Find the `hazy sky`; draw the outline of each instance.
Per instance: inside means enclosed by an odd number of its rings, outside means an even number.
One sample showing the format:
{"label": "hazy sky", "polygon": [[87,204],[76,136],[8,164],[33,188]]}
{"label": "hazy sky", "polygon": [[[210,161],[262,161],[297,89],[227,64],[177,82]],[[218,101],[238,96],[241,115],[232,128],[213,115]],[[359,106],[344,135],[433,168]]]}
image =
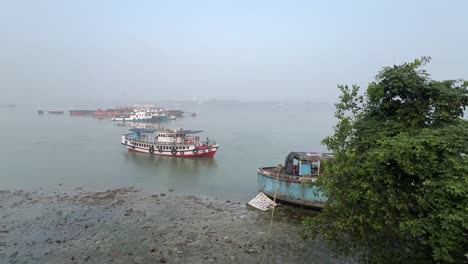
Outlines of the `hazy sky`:
{"label": "hazy sky", "polygon": [[2,100],[19,103],[24,101],[53,102],[128,100],[199,99],[273,100],[282,99],[292,100],[335,101],[337,96],[336,84],[342,83],[366,85],[376,74],[381,67],[410,60],[422,56],[431,56],[433,60],[429,69],[436,79],[468,78],[468,1],[311,1],[221,1],[115,1],[88,1],[2,0],[0,4],[0,88]]}

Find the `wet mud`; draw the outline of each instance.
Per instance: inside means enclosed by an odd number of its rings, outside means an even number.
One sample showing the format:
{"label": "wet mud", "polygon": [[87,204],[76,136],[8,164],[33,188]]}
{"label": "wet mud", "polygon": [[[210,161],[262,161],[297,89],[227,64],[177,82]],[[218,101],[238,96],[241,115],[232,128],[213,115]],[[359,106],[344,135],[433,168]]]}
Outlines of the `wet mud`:
{"label": "wet mud", "polygon": [[276,210],[269,243],[267,241],[271,212],[261,212],[247,205],[233,201],[224,201],[174,194],[171,190],[166,193],[148,193],[136,188],[124,188],[99,192],[87,192],[78,187],[75,191],[55,193],[0,190],[0,263],[261,263],[265,253],[264,263],[347,263],[349,261],[334,259],[320,241],[303,241],[300,236],[301,230],[300,219],[305,213],[299,209],[280,205]]}

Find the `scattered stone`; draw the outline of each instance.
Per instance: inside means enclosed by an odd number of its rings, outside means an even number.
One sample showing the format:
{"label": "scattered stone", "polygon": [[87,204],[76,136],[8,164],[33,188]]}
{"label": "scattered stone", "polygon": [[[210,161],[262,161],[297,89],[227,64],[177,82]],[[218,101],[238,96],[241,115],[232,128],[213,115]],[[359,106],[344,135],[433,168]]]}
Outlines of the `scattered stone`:
{"label": "scattered stone", "polygon": [[134,211],[131,207],[130,209],[126,210],[124,214],[126,216],[130,216]]}

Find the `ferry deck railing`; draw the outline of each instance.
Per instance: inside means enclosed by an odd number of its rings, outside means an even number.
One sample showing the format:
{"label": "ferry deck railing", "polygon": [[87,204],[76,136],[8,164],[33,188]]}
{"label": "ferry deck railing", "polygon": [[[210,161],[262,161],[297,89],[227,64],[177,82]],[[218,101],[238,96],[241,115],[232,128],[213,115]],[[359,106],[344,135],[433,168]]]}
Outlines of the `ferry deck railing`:
{"label": "ferry deck railing", "polygon": [[127,134],[126,136],[125,134],[125,140],[130,141],[141,143],[152,144],[154,144],[166,146],[179,145],[214,145],[217,143],[214,141],[209,139],[205,141],[197,140],[196,137],[187,137],[182,140],[183,141],[177,142],[178,141],[170,142],[164,142],[156,141],[156,138],[148,138],[140,136],[141,137],[135,137],[131,134]]}

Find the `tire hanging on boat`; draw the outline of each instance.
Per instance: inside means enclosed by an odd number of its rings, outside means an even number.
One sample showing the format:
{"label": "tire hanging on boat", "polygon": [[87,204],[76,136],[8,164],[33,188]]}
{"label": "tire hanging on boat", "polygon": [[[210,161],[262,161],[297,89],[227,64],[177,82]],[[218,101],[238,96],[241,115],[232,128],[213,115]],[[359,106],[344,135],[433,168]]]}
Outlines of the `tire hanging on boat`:
{"label": "tire hanging on boat", "polygon": [[198,154],[198,150],[196,149],[194,149],[193,152],[194,154]]}
{"label": "tire hanging on boat", "polygon": [[174,147],[171,151],[172,155],[176,155],[177,152],[175,148]]}
{"label": "tire hanging on boat", "polygon": [[154,147],[152,144],[149,149],[149,151],[152,155],[154,152]]}
{"label": "tire hanging on boat", "polygon": [[158,148],[158,152],[161,153],[163,152],[162,147],[163,146],[159,146]]}

